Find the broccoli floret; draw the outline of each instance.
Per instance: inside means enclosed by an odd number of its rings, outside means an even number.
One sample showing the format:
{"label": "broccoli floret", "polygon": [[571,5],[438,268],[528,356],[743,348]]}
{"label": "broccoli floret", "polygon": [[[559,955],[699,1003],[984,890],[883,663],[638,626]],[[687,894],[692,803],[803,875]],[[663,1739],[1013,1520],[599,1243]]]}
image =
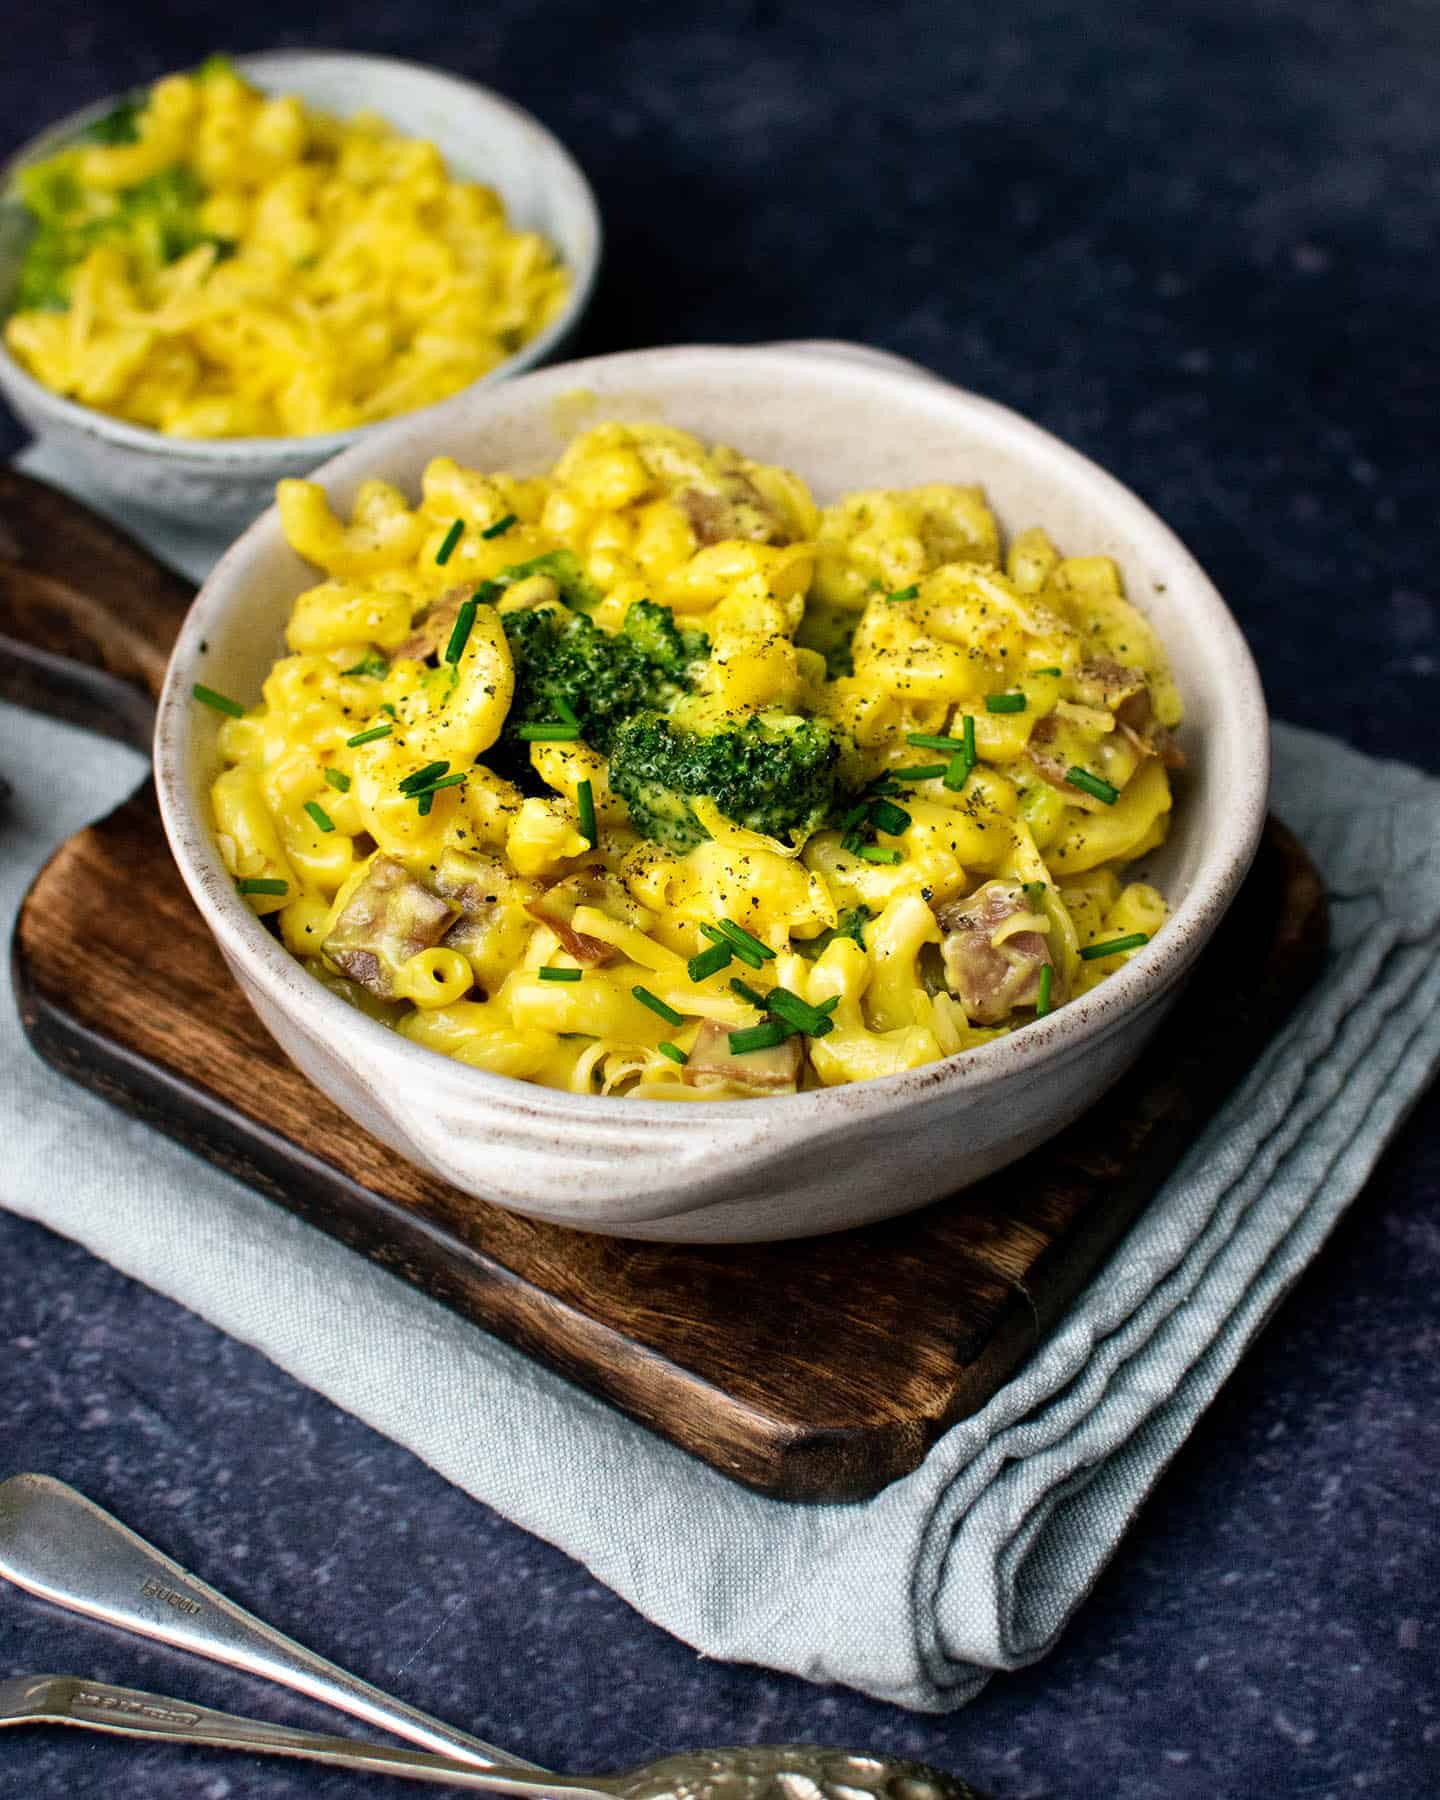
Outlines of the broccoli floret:
{"label": "broccoli floret", "polygon": [[620,721],[643,709],[664,709],[688,689],[690,666],[708,656],[709,642],[701,633],[679,631],[665,607],[643,601],[631,606],[620,633],[608,633],[583,614],[564,614],[551,607],[501,615],[514,662],[516,687],[504,734],[520,760],[528,762],[528,747],[516,736],[519,725],[552,721],[561,716],[557,701],[569,707],[579,721],[581,738],[604,755],[609,753]]}
{"label": "broccoli floret", "polygon": [[705,633],[694,630],[683,630],[677,626],[669,609],[649,601],[640,601],[629,607],[620,634],[639,650],[678,687],[688,688],[691,665],[708,658],[710,646]]}
{"label": "broccoli floret", "polygon": [[166,265],[204,243],[213,243],[222,255],[232,247],[200,228],[205,189],[192,171],[181,163],[167,167],[115,195],[86,191],[79,184],[73,152],[64,152],[21,171],[16,185],[20,198],[37,223],[21,265],[15,308],[65,309],[69,305],[71,283],[76,269],[97,244],[113,243],[150,271]]}
{"label": "broccoli floret", "polygon": [[871,908],[863,902],[841,913],[836,926],[823,931],[815,937],[798,943],[797,947],[801,953],[812,960],[822,954],[838,937],[850,937],[864,950],[864,927],[874,915]]}
{"label": "broccoli floret", "polygon": [[502,583],[513,583],[535,575],[547,575],[555,582],[561,598],[568,606],[588,612],[598,605],[603,597],[600,590],[585,573],[579,559],[573,551],[563,548],[544,553],[520,564],[512,565],[502,571]]}
{"label": "broccoli floret", "polygon": [[794,841],[825,824],[840,795],[847,743],[826,720],[776,713],[759,714],[702,731],[691,730],[652,710],[623,721],[614,736],[610,765],[610,786],[624,799],[637,830],[679,851],[687,850],[708,836],[689,803],[697,797],[709,798],[726,818],[749,830]]}
{"label": "broccoli floret", "polygon": [[212,52],[194,69],[194,76],[196,80],[207,81],[222,76],[230,76],[239,78],[239,72],[230,56],[222,52]]}
{"label": "broccoli floret", "polygon": [[145,104],[145,95],[136,95],[125,100],[76,135],[79,142],[109,146],[136,143],[139,138],[138,121]]}

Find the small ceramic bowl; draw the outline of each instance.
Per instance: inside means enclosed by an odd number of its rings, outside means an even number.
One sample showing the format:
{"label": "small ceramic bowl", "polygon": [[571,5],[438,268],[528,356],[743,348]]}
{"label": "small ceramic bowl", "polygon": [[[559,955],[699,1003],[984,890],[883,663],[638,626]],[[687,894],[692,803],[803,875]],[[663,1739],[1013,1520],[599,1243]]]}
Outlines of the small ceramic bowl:
{"label": "small ceramic bowl", "polygon": [[[391,58],[322,51],[296,51],[237,57],[235,66],[265,92],[297,94],[318,109],[342,115],[371,109],[403,133],[436,142],[453,172],[497,189],[514,224],[539,231],[556,245],[573,278],[566,308],[547,328],[482,379],[485,386],[554,358],[577,326],[592,293],[601,254],[601,227],[593,193],[571,155],[537,120],[488,89],[446,73]],[[129,423],[53,393],[32,377],[0,342],[0,389],[25,426],[63,455],[81,484],[103,490],[129,505],[191,521],[201,516],[221,530],[237,531],[270,503],[278,479],[300,475],[387,427],[391,421],[336,432],[298,437],[183,439]],[[119,101],[114,96],[64,119],[24,146],[0,171],[0,195],[9,190],[17,168],[52,154]],[[0,317],[8,310],[29,229],[28,218],[14,201],[0,204]]]}
{"label": "small ceramic bowl", "polygon": [[462,1189],[521,1212],[594,1232],[700,1242],[763,1240],[831,1231],[905,1212],[974,1181],[1032,1149],[1087,1109],[1141,1053],[1238,889],[1259,841],[1268,790],[1268,732],[1260,680],[1233,617],[1183,545],[1137,498],[1095,465],[1018,415],[874,353],[847,346],[657,349],[583,361],[470,392],[370,438],[318,474],[338,508],[345,509],[363,478],[383,477],[414,493],[427,460],[440,451],[485,468],[540,471],[579,425],[604,418],[659,419],[799,471],[823,503],[851,489],[948,479],[982,483],[1005,528],[1043,523],[1062,548],[1111,554],[1165,642],[1188,710],[1182,738],[1188,752],[1169,842],[1144,868],[1169,897],[1173,915],[1155,940],[1101,986],[1045,1018],[962,1055],[885,1079],[783,1097],[688,1105],[562,1093],[477,1070],[414,1045],[349,1007],[306,974],[241,901],[215,849],[207,794],[216,766],[216,718],[190,698],[195,680],[250,701],[281,646],[292,599],[315,575],[287,546],[272,508],[224,556],[197,599],[175,649],[159,713],[154,764],[165,826],[183,877],[235,976],[269,1030],[301,1069],[355,1119],[406,1157]]}

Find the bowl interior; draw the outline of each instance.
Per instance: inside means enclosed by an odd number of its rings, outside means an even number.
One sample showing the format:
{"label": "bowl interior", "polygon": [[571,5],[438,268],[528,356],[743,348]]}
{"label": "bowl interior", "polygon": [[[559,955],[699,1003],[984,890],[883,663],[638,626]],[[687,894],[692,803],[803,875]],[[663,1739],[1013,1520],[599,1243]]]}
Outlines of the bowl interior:
{"label": "bowl interior", "polygon": [[[486,89],[440,71],[394,59],[324,51],[260,53],[233,58],[240,71],[268,93],[296,93],[316,109],[344,116],[367,110],[379,113],[403,135],[426,138],[439,146],[453,174],[493,186],[501,196],[513,225],[540,232],[555,244],[573,277],[566,308],[548,327],[488,375],[486,380],[542,362],[572,329],[588,301],[598,266],[601,230],[593,196],[581,170],[557,139],[533,117]],[[296,439],[175,440],[60,399],[34,382],[0,343],[8,378],[20,381],[54,407],[72,409],[116,437],[154,447],[174,446],[177,454],[231,456],[243,448],[272,447],[282,455],[293,453]],[[28,142],[0,171],[0,195],[7,191],[17,169],[52,154],[117,103],[118,95],[75,113]],[[0,199],[0,317],[9,309],[30,228],[28,217],[14,199]],[[321,434],[304,441],[320,457],[356,437],[353,432]]]}
{"label": "bowl interior", "polygon": [[[983,485],[1007,532],[1042,523],[1063,551],[1110,554],[1123,570],[1128,593],[1154,621],[1169,654],[1188,709],[1181,735],[1191,763],[1179,777],[1171,840],[1144,868],[1168,896],[1175,916],[1155,945],[1091,994],[1055,1014],[1057,1048],[1127,995],[1138,1000],[1153,992],[1160,964],[1187,965],[1235,890],[1253,851],[1263,817],[1267,776],[1267,726],[1258,679],[1239,631],[1205,576],[1177,539],[1128,491],[1076,453],[1004,408],[938,383],[776,350],[687,349],[643,352],[560,366],[493,389],[473,390],[414,420],[401,420],[321,470],[318,477],[342,512],[362,479],[380,474],[414,495],[427,460],[442,451],[481,468],[530,473],[549,466],[575,429],[602,419],[663,420],[800,472],[822,504],[852,489],[945,480]],[[156,764],[168,828],[188,879],[203,892],[213,930],[284,989],[298,971],[235,895],[211,843],[205,792],[215,769],[215,721],[187,699],[192,681],[201,680],[250,704],[282,641],[293,597],[319,577],[286,546],[272,507],[231,550],[208,581],[177,645],[161,713]],[[1006,1065],[1007,1038],[957,1060],[974,1068]]]}

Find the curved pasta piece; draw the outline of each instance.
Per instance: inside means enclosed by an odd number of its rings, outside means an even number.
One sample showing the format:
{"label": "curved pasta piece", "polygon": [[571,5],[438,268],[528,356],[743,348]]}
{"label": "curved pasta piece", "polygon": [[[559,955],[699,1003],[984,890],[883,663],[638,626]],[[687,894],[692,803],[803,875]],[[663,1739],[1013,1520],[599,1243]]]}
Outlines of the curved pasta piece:
{"label": "curved pasta piece", "polygon": [[1113,805],[1083,812],[1071,807],[1071,821],[1046,856],[1049,867],[1061,876],[1087,871],[1101,864],[1134,858],[1142,844],[1153,845],[1157,826],[1162,831],[1173,801],[1166,770],[1158,760],[1144,763]]}

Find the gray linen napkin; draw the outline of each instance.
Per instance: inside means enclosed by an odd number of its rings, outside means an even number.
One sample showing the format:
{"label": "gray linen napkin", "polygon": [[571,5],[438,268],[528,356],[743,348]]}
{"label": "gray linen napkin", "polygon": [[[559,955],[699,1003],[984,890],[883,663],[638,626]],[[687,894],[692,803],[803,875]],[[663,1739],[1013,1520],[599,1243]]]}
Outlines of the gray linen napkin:
{"label": "gray linen napkin", "polygon": [[[713,1657],[758,1662],[927,1711],[963,1705],[993,1672],[1043,1655],[1104,1566],[1130,1519],[1208,1401],[1353,1197],[1440,1056],[1440,782],[1289,727],[1276,726],[1275,805],[1319,858],[1333,897],[1334,950],[1327,974],[1057,1330],[985,1410],[947,1433],[916,1472],[864,1504],[803,1506],[762,1498],[692,1460],[240,1185],[51,1073],[25,1047],[12,1006],[0,1006],[0,1203],[57,1230],[261,1350],[285,1370],[405,1445],[474,1496],[574,1555],[649,1617]],[[16,710],[0,707],[0,768],[17,790],[0,830],[0,919],[7,925],[32,874],[59,839],[129,791],[142,771],[134,754]]]}
{"label": "gray linen napkin", "polygon": [[[1318,859],[1332,895],[1333,953],[1322,980],[1055,1332],[982,1412],[945,1435],[916,1472],[860,1505],[801,1506],[758,1497],[668,1445],[209,1166],[51,1073],[25,1047],[12,1006],[0,1001],[0,1204],[48,1225],[262,1351],[288,1372],[411,1449],[458,1486],[579,1559],[647,1616],[712,1657],[756,1662],[930,1712],[964,1705],[994,1672],[1041,1657],[1096,1579],[1136,1510],[1234,1364],[1324,1240],[1440,1060],[1440,781],[1290,727],[1276,726],[1273,804]],[[58,841],[131,791],[144,771],[132,752],[0,705],[0,771],[18,791],[0,825],[0,923],[6,931],[31,876]],[[151,527],[156,550],[199,577],[215,553],[205,537]],[[22,464],[60,485],[77,485],[46,451],[32,447]]]}

